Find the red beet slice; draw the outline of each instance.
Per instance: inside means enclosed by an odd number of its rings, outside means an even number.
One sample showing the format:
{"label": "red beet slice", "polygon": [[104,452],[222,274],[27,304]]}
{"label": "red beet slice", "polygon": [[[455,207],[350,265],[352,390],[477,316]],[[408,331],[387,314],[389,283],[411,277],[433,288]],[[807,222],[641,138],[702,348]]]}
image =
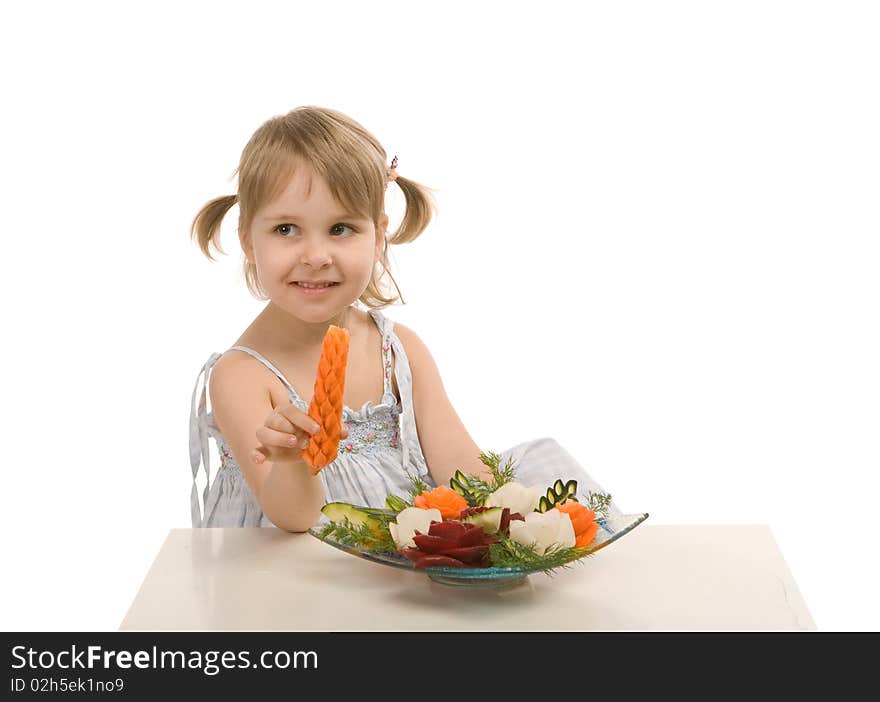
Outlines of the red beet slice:
{"label": "red beet slice", "polygon": [[405,556],[411,560],[416,561],[421,558],[425,556],[424,552],[417,548],[407,547],[401,550],[401,551]]}
{"label": "red beet slice", "polygon": [[467,564],[477,564],[483,561],[488,552],[488,546],[471,546],[471,547],[451,549],[441,554],[453,558]]}
{"label": "red beet slice", "polygon": [[418,560],[414,564],[415,568],[421,568],[442,566],[455,567],[466,567],[463,562],[450,557],[438,555],[427,555]]}
{"label": "red beet slice", "polygon": [[442,538],[438,536],[428,535],[414,535],[413,540],[417,547],[426,553],[439,553],[447,550],[451,548],[455,548],[459,545],[457,539]]}
{"label": "red beet slice", "polygon": [[428,533],[433,536],[451,539],[455,540],[462,536],[467,530],[465,524],[456,520],[446,520],[442,522],[433,522],[430,526]]}
{"label": "red beet slice", "polygon": [[470,530],[457,540],[456,547],[466,547],[485,544],[485,540],[488,535],[480,528],[475,528]]}
{"label": "red beet slice", "polygon": [[507,534],[510,518],[510,509],[506,507],[503,508],[499,526],[499,531],[505,534]]}

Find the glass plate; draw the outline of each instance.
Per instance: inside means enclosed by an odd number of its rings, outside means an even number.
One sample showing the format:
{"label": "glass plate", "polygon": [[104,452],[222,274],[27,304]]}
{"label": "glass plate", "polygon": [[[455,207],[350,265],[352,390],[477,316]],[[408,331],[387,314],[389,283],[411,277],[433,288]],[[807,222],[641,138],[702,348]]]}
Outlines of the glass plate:
{"label": "glass plate", "polygon": [[[475,587],[494,587],[507,586],[523,581],[529,574],[543,571],[519,566],[507,567],[464,568],[458,567],[433,567],[418,569],[414,567],[413,562],[400,553],[374,552],[340,543],[331,537],[321,537],[320,532],[324,524],[319,524],[309,530],[310,534],[327,544],[348,553],[382,565],[423,573],[433,580],[441,584]],[[598,532],[588,551],[584,552],[577,560],[601,549],[628,533],[649,517],[648,512],[637,514],[613,514],[606,518],[597,518]]]}

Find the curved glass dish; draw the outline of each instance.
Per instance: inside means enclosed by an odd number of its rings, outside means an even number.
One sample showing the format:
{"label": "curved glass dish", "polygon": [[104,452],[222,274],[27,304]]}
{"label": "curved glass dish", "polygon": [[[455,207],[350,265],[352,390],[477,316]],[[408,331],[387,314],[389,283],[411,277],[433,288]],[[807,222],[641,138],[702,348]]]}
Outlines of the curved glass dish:
{"label": "curved glass dish", "polygon": [[[341,543],[330,537],[321,537],[322,524],[311,527],[308,533],[327,544],[345,552],[376,563],[424,574],[436,582],[448,585],[475,587],[501,587],[515,584],[524,580],[529,574],[544,571],[520,566],[502,567],[465,568],[459,567],[434,567],[415,569],[413,562],[400,553],[382,552],[371,551]],[[649,517],[648,513],[613,514],[606,518],[596,518],[600,530],[588,549],[582,552],[569,563],[594,553],[607,546],[628,533]]]}

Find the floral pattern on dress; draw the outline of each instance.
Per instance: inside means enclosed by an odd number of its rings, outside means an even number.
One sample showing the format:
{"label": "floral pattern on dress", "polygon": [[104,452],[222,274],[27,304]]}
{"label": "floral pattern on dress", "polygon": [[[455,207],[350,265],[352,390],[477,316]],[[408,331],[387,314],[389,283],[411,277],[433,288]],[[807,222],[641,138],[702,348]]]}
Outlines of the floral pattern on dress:
{"label": "floral pattern on dress", "polygon": [[367,454],[384,446],[399,447],[399,410],[396,406],[387,409],[383,409],[380,414],[374,415],[361,422],[346,422],[345,426],[350,433],[339,445],[339,454]]}

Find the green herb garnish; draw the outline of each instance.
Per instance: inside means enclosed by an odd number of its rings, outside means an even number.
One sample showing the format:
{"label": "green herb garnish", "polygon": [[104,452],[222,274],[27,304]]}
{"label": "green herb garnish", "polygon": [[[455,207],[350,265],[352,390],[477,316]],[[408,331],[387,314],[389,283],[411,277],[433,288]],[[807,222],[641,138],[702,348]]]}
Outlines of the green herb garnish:
{"label": "green herb garnish", "polygon": [[378,518],[376,529],[372,528],[370,524],[354,525],[346,518],[342,523],[332,522],[323,526],[320,532],[320,538],[332,537],[341,544],[351,547],[360,547],[370,551],[393,552],[398,550],[388,527],[388,522],[393,520],[395,516],[391,515],[386,518]]}
{"label": "green herb garnish", "polygon": [[427,491],[431,488],[417,475],[414,475],[407,470],[407,476],[411,484],[410,485],[407,490],[414,498],[422,494],[422,492]]}
{"label": "green herb garnish", "polygon": [[595,492],[589,491],[587,503],[588,508],[599,514],[604,518],[608,519],[608,513],[612,497],[610,494],[599,492]]}
{"label": "green herb garnish", "polygon": [[495,491],[504,484],[511,482],[515,479],[515,471],[513,458],[509,458],[504,468],[500,468],[501,456],[490,451],[481,453],[479,457],[482,463],[489,467],[492,475],[491,491]]}
{"label": "green herb garnish", "polygon": [[584,548],[569,547],[559,548],[540,554],[536,550],[534,546],[521,544],[501,535],[499,542],[491,545],[489,551],[490,560],[493,566],[500,567],[522,567],[541,571],[552,576],[551,570],[560,567],[569,568],[571,562],[585,558],[593,554],[586,553]]}

